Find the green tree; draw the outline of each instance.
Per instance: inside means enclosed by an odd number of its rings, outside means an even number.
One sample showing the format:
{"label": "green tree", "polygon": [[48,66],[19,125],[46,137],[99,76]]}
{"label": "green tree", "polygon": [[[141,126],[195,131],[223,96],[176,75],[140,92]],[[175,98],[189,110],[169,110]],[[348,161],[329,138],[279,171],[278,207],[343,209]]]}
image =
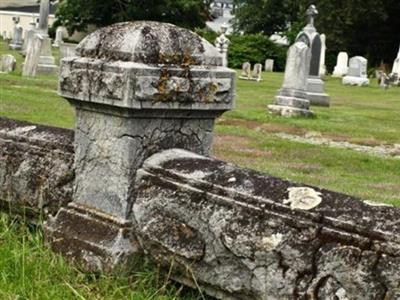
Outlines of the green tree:
{"label": "green tree", "polygon": [[148,20],[168,22],[184,27],[192,28],[204,26],[204,22],[208,17],[207,7],[202,0],[100,0],[61,0],[56,15],[58,20],[55,26],[64,25],[70,33],[77,31],[83,31],[87,29],[88,25],[105,26],[118,22],[129,21]]}

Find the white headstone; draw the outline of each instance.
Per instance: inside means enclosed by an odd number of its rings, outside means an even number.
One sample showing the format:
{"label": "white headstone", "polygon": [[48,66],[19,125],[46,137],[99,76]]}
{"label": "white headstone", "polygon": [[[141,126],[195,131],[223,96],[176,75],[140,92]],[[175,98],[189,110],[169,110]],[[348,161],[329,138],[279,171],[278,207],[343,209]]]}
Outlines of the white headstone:
{"label": "white headstone", "polygon": [[310,69],[311,51],[307,44],[302,41],[298,41],[290,47],[288,51],[283,84],[275,98],[275,104],[267,106],[270,113],[289,117],[298,116],[312,116],[313,114],[309,109],[310,103],[308,96],[308,80]]}
{"label": "white headstone", "polygon": [[15,50],[21,50],[23,46],[23,29],[21,25],[19,24],[17,24],[14,29],[14,33],[13,38],[10,45],[9,44],[10,49]]}
{"label": "white headstone", "polygon": [[16,64],[16,60],[14,56],[10,55],[3,55],[1,56],[0,65],[0,72],[3,73],[7,73],[12,72],[15,70]]}
{"label": "white headstone", "polygon": [[345,85],[356,85],[360,86],[369,85],[369,80],[367,77],[367,68],[368,60],[363,57],[359,56],[355,56],[350,59],[349,63],[349,67],[347,75],[343,78],[342,83]]}
{"label": "white headstone", "polygon": [[244,64],[243,62],[242,68],[242,72],[240,77],[238,77],[242,79],[246,79],[250,80],[251,78],[251,64],[249,62],[245,62]]}
{"label": "white headstone", "polygon": [[60,45],[60,60],[67,57],[71,57],[76,56],[75,51],[77,47],[78,44],[64,43]]}
{"label": "white headstone", "polygon": [[27,54],[26,56],[22,74],[24,76],[28,76],[32,77],[36,76],[36,75],[38,68],[40,56],[41,51],[43,43],[45,39],[42,35],[39,34],[35,34],[32,40],[31,46],[27,49]]}
{"label": "white headstone", "polygon": [[274,66],[274,60],[270,59],[267,59],[265,62],[265,71],[268,72],[273,72]]}
{"label": "white headstone", "polygon": [[320,65],[320,72],[319,70],[320,76],[325,76],[326,74],[326,67],[325,63],[326,53],[326,36],[325,34],[321,34],[321,48]]}
{"label": "white headstone", "polygon": [[392,73],[393,74],[398,74],[396,75],[400,76],[400,48],[399,46],[399,50],[397,56],[397,57],[394,62],[393,64]]}
{"label": "white headstone", "polygon": [[333,75],[331,76],[336,77],[342,77],[347,74],[348,70],[348,54],[345,52],[340,52],[338,55],[337,59],[337,63],[334,69]]}
{"label": "white headstone", "polygon": [[27,50],[32,42],[34,35],[36,32],[36,23],[34,22],[32,22],[28,25],[30,25],[30,28],[26,31],[25,38],[22,50],[22,54],[25,55],[26,55]]}
{"label": "white headstone", "polygon": [[59,48],[63,42],[64,33],[64,29],[61,25],[60,27],[57,27],[56,31],[55,40],[53,44],[53,47]]}
{"label": "white headstone", "polygon": [[254,67],[252,75],[253,80],[260,81],[262,80],[261,76],[262,72],[262,64],[258,63],[254,65]]}

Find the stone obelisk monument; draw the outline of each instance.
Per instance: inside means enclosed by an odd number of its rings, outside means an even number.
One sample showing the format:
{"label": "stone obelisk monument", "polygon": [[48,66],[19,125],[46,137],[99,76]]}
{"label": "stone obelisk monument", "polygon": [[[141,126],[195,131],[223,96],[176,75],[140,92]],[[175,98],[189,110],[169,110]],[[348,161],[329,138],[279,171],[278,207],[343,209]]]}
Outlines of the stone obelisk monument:
{"label": "stone obelisk monument", "polygon": [[41,0],[40,8],[40,12],[39,25],[37,30],[37,34],[41,35],[43,37],[43,41],[40,53],[39,62],[37,70],[37,75],[49,75],[58,73],[58,68],[55,63],[55,59],[52,54],[52,50],[51,46],[52,42],[48,35],[48,21],[50,10],[50,0]]}

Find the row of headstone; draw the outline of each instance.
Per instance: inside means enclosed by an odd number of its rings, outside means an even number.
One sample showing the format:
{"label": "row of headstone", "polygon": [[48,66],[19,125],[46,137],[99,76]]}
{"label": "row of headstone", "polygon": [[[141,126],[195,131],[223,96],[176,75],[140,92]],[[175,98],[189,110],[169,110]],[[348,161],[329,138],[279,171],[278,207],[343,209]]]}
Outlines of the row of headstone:
{"label": "row of headstone", "polygon": [[269,113],[290,117],[297,116],[312,116],[313,112],[310,109],[310,105],[330,106],[330,98],[325,92],[324,87],[324,83],[321,78],[325,72],[325,54],[326,48],[324,35],[321,37],[314,26],[314,19],[318,12],[315,6],[311,5],[306,13],[307,17],[307,24],[304,28],[298,35],[294,44],[290,47],[288,51],[283,85],[276,95],[274,104],[268,106]]}
{"label": "row of headstone", "polygon": [[262,75],[261,77],[262,71],[262,64],[258,63],[254,65],[253,71],[251,71],[251,65],[249,62],[245,62],[242,66],[242,72],[240,76],[239,75],[239,79],[255,81],[259,82],[262,81]]}

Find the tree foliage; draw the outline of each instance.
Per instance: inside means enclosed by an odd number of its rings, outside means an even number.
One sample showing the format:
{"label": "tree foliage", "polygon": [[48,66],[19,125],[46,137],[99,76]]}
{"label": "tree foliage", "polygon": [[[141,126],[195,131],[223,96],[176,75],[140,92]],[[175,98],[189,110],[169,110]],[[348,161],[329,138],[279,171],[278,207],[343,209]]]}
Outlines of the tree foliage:
{"label": "tree foliage", "polygon": [[[390,64],[396,55],[400,41],[400,0],[394,0],[281,0],[235,0],[238,5],[236,27],[248,33],[263,33],[267,35],[277,32],[286,32],[290,38],[294,37],[305,23],[304,13],[310,4],[315,4],[319,12],[316,22],[316,26],[319,32],[327,34],[328,60],[334,61],[333,57],[340,51],[347,51],[350,56],[361,55],[368,58],[370,65],[377,65],[382,61]],[[291,30],[287,29],[290,23]]]}
{"label": "tree foliage", "polygon": [[202,0],[99,0],[61,0],[56,14],[58,21],[56,25],[64,25],[70,33],[86,30],[89,25],[93,25],[101,27],[120,22],[127,21],[150,20],[168,22],[184,27],[192,28],[204,26],[204,22],[208,16],[206,6]]}

